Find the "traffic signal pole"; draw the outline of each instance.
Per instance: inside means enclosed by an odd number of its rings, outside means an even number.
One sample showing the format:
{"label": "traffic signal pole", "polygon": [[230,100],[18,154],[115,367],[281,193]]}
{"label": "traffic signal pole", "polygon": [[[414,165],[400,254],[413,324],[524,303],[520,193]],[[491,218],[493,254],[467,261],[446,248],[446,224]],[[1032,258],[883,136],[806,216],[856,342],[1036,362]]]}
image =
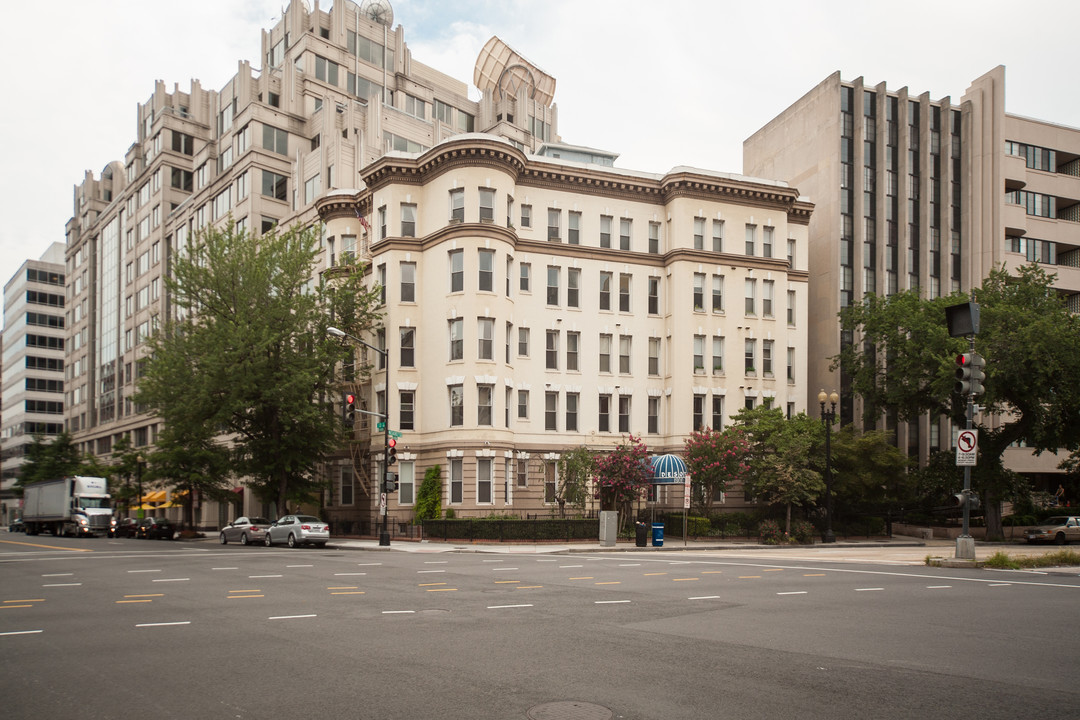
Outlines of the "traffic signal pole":
{"label": "traffic signal pole", "polygon": [[[956,542],[955,558],[973,560],[975,559],[975,551],[974,540],[970,533],[971,465],[965,465],[963,476],[963,493],[964,497],[962,523],[962,532]],[[970,388],[966,395],[966,429],[971,430],[973,425],[974,405],[974,388]],[[971,357],[975,357],[975,335],[968,335],[969,343],[969,350]]]}

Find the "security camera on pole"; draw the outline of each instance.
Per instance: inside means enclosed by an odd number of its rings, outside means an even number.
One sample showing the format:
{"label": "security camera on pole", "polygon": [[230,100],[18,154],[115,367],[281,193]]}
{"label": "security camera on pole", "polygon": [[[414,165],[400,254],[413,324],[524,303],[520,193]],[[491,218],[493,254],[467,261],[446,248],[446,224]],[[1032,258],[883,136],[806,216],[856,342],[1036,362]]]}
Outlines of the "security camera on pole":
{"label": "security camera on pole", "polygon": [[975,301],[945,308],[949,332],[951,337],[967,337],[969,341],[969,352],[956,356],[957,366],[955,392],[966,397],[966,428],[959,433],[957,440],[957,466],[964,466],[964,484],[962,493],[954,495],[955,503],[963,507],[963,520],[962,533],[957,539],[955,558],[960,559],[975,560],[974,540],[970,534],[970,510],[978,507],[978,500],[971,492],[971,467],[976,464],[978,431],[973,428],[974,398],[984,392],[983,382],[985,378],[985,359],[975,352],[975,339],[979,326],[979,306]]}

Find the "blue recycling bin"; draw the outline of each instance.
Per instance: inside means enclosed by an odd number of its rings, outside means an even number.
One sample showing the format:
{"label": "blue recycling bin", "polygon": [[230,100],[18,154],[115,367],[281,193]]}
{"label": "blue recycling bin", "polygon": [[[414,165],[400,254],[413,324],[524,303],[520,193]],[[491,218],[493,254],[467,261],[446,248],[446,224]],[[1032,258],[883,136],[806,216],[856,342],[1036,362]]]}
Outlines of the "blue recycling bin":
{"label": "blue recycling bin", "polygon": [[664,540],[664,523],[652,523],[652,545],[655,547],[662,547]]}

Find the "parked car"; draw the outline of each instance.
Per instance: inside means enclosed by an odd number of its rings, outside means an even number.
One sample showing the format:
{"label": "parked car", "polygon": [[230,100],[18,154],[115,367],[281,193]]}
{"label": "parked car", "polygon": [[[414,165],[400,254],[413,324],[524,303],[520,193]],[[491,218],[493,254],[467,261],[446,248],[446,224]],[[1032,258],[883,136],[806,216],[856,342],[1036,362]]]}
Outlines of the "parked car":
{"label": "parked car", "polygon": [[118,518],[113,517],[108,533],[108,537],[126,537],[133,538],[137,536],[138,523],[137,519],[128,517]]}
{"label": "parked car", "polygon": [[264,537],[264,544],[269,547],[276,543],[284,543],[294,548],[304,544],[311,544],[321,548],[325,546],[330,536],[328,524],[313,516],[307,515],[287,515],[279,519],[268,528]]}
{"label": "parked car", "polygon": [[168,519],[160,517],[146,517],[139,521],[137,528],[136,537],[142,539],[162,539],[173,540],[175,536],[175,526]]}
{"label": "parked car", "polygon": [[1028,543],[1045,542],[1054,542],[1060,546],[1072,541],[1080,540],[1080,516],[1054,516],[1048,518],[1038,526],[1028,528],[1024,531],[1024,536]]}
{"label": "parked car", "polygon": [[221,530],[219,537],[220,543],[224,545],[231,541],[238,542],[242,545],[247,545],[251,543],[263,543],[266,531],[273,523],[268,519],[261,517],[239,517]]}
{"label": "parked car", "polygon": [[26,527],[21,518],[17,518],[10,523],[8,527],[8,532],[14,532],[12,533],[22,532],[26,532]]}

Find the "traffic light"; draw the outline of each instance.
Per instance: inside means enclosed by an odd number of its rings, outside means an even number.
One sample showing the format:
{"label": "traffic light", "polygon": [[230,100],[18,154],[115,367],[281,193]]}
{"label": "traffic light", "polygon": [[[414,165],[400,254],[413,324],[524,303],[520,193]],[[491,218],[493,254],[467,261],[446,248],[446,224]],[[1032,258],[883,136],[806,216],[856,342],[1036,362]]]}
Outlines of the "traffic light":
{"label": "traffic light", "polygon": [[345,423],[351,425],[355,422],[356,402],[356,395],[351,393],[347,393],[344,398],[345,402]]}
{"label": "traffic light", "polygon": [[969,510],[978,510],[981,505],[980,500],[978,495],[972,492],[967,494],[960,492],[952,495],[949,500],[950,507],[961,509],[965,506],[965,498]]}
{"label": "traffic light", "polygon": [[387,458],[386,462],[387,466],[393,466],[397,461],[397,441],[394,437],[387,440]]}
{"label": "traffic light", "polygon": [[386,472],[385,476],[384,487],[384,492],[390,493],[397,491],[398,481],[398,477],[397,473]]}
{"label": "traffic light", "polygon": [[955,392],[962,394],[978,395],[984,393],[983,381],[986,377],[984,371],[985,359],[977,353],[964,353],[956,357],[957,369],[954,374],[957,379],[955,386]]}

